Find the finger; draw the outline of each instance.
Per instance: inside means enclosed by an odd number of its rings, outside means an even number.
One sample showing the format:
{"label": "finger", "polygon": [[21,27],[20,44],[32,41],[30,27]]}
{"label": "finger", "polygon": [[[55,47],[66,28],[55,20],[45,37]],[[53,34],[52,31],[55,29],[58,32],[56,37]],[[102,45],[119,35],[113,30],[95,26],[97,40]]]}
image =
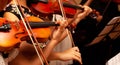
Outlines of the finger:
{"label": "finger", "polygon": [[79,48],[77,47],[73,47],[73,51],[74,50],[78,52],[80,52]]}
{"label": "finger", "polygon": [[75,55],[80,58],[81,58],[81,53],[77,52],[74,52],[74,56]]}
{"label": "finger", "polygon": [[73,55],[74,60],[76,60],[80,63],[82,64],[82,60],[81,53],[75,51],[74,50]]}
{"label": "finger", "polygon": [[81,64],[82,64],[82,58],[78,57],[79,56],[74,55],[73,59],[77,61]]}

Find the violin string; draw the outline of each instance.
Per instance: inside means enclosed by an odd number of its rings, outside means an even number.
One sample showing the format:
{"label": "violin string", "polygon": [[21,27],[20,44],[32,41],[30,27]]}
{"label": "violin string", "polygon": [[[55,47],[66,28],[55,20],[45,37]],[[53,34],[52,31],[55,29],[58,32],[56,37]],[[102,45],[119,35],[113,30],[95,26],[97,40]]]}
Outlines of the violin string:
{"label": "violin string", "polygon": [[[25,17],[24,14],[23,14],[23,16],[22,16],[22,13],[23,13],[21,9],[21,13],[18,7],[17,7],[16,1],[13,2],[14,2],[19,13],[20,16],[26,29],[29,36],[33,44],[33,45],[36,51],[42,65],[44,65],[44,64],[40,55],[39,52],[36,46],[37,43],[38,47],[44,60],[45,60],[46,64],[48,65],[48,62],[46,60],[40,47],[39,44],[36,38],[33,33],[31,27],[30,27],[29,23],[27,23],[28,22],[27,19]],[[20,3],[18,2],[18,0],[17,0],[17,2],[20,8],[21,8]],[[31,36],[31,34],[33,35]],[[23,18],[24,15],[24,18]],[[24,21],[27,21],[27,22]],[[25,20],[24,19],[25,18]],[[28,28],[29,27],[29,29]],[[28,25],[28,26],[27,26]],[[29,30],[30,29],[30,30]],[[32,37],[33,36],[33,37]],[[34,41],[35,40],[35,41]]]}

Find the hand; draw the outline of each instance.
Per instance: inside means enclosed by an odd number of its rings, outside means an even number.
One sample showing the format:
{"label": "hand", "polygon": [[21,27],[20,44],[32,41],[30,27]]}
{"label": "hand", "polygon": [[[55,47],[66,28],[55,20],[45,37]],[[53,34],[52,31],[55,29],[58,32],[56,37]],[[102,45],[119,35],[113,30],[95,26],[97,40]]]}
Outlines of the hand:
{"label": "hand", "polygon": [[84,11],[78,10],[77,14],[74,18],[73,23],[77,24],[83,19],[87,16],[90,15],[88,14],[92,12],[92,9],[88,6],[84,5],[83,8],[84,6]]}
{"label": "hand", "polygon": [[58,43],[66,37],[66,30],[65,32],[66,28],[66,26],[69,24],[65,21],[57,21],[57,24],[60,24],[60,26],[54,28],[52,33],[51,38],[53,40],[58,42],[56,43]]}
{"label": "hand", "polygon": [[51,52],[56,45],[66,37],[66,33],[65,28],[67,24],[62,24],[66,22],[61,23],[63,22],[56,22],[61,24],[60,25],[60,26],[54,28],[53,33],[52,31],[51,39],[44,49],[44,51],[43,51],[45,56],[47,57],[45,58],[52,57],[55,55],[51,56],[48,55],[52,53]]}
{"label": "hand", "polygon": [[93,11],[96,15],[97,18],[96,19],[98,23],[102,20],[103,17],[100,13],[100,12],[95,9],[93,9]]}
{"label": "hand", "polygon": [[60,60],[65,61],[72,60],[76,60],[81,64],[82,64],[82,60],[80,52],[78,48],[79,47],[74,47],[72,48],[71,48],[60,53],[59,52],[59,56]]}

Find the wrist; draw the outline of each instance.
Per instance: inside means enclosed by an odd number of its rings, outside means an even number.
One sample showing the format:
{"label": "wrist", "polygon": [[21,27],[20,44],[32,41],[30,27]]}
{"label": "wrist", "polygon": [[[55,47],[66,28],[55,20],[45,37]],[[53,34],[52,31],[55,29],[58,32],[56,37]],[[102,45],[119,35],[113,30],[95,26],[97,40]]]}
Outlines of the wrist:
{"label": "wrist", "polygon": [[71,25],[72,28],[76,28],[77,25],[74,21]]}
{"label": "wrist", "polygon": [[58,41],[54,39],[51,39],[49,43],[49,45],[53,46],[54,48],[58,43]]}
{"label": "wrist", "polygon": [[60,60],[60,53],[58,52],[52,52],[48,58],[49,61],[54,60]]}

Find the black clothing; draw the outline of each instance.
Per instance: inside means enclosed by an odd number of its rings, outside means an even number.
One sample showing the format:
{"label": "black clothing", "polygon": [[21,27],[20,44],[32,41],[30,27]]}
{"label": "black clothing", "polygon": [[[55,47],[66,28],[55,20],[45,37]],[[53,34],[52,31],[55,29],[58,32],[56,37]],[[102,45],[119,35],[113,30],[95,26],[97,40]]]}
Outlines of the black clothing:
{"label": "black clothing", "polygon": [[[105,65],[106,61],[111,57],[120,51],[120,49],[117,49],[120,47],[119,43],[118,45],[114,40],[109,40],[109,39],[106,41],[102,41],[94,45],[93,45],[86,47],[85,45],[90,43],[94,38],[94,36],[95,38],[97,34],[98,35],[105,26],[113,17],[120,16],[120,12],[118,12],[117,4],[113,2],[110,3],[108,7],[105,6],[109,3],[101,2],[101,0],[93,0],[93,1],[90,6],[93,9],[95,9],[101,13],[102,16],[103,14],[103,18],[100,23],[96,26],[96,20],[91,19],[89,18],[85,18],[87,19],[83,20],[78,24],[76,30],[75,28],[75,33],[73,34],[73,38],[76,45],[77,46],[79,47],[82,57],[83,65]],[[75,61],[73,64],[74,65],[81,65]],[[82,0],[82,3],[80,4],[83,4],[88,0]],[[120,44],[119,38],[116,40],[119,41]],[[105,10],[106,8],[106,12]]]}
{"label": "black clothing", "polygon": [[[17,16],[20,20],[21,19],[19,11],[17,9],[16,5],[12,4],[8,4],[6,8],[5,7],[5,12],[10,12]],[[23,6],[21,6],[25,15],[27,16],[30,15],[28,16],[34,15],[29,9]],[[18,7],[19,9],[19,6]]]}

